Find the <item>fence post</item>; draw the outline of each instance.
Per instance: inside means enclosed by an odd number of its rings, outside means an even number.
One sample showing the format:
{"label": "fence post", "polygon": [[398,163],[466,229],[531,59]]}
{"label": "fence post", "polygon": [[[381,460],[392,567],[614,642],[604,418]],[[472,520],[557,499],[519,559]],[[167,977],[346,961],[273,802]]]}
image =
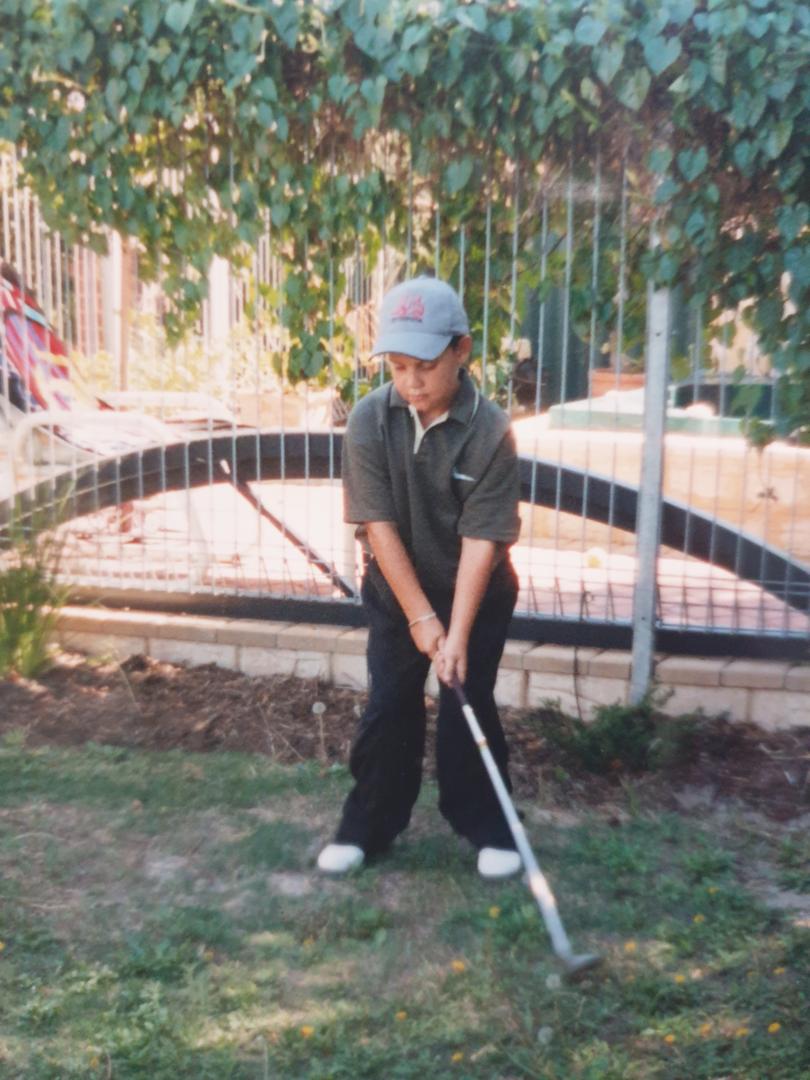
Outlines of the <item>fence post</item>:
{"label": "fence post", "polygon": [[[639,704],[649,689],[653,671],[656,621],[657,569],[660,544],[661,506],[663,484],[664,444],[669,376],[671,309],[670,288],[656,288],[651,281],[647,288],[647,310],[643,442],[636,533],[636,569],[633,608],[633,633],[629,700],[631,704]],[[655,227],[651,239],[651,247],[655,248],[659,242]]]}

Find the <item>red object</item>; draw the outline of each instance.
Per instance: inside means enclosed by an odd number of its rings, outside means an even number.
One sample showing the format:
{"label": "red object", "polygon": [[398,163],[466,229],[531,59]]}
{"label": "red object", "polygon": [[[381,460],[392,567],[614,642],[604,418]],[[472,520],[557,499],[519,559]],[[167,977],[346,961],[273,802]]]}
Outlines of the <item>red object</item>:
{"label": "red object", "polygon": [[4,277],[0,277],[0,315],[3,321],[3,349],[0,371],[1,385],[13,405],[24,412],[55,408],[69,410],[79,405],[75,391],[70,381],[66,347],[49,325],[42,311],[30,295]]}
{"label": "red object", "polygon": [[419,294],[408,294],[395,309],[392,313],[391,319],[402,319],[414,321],[422,321],[424,314],[424,304]]}

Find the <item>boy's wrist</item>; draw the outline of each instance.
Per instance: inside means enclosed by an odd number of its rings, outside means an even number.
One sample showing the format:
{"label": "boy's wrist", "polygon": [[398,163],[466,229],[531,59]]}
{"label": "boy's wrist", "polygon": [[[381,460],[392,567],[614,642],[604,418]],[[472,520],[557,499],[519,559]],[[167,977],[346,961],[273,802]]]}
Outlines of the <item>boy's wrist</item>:
{"label": "boy's wrist", "polygon": [[434,611],[431,610],[407,622],[409,629],[421,623],[429,621],[438,617]]}

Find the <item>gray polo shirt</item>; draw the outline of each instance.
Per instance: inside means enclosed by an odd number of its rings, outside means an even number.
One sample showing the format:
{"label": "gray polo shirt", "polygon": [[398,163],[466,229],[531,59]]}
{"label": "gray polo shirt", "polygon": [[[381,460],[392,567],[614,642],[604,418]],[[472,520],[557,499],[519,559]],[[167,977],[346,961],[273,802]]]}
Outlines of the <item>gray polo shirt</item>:
{"label": "gray polo shirt", "polygon": [[508,418],[498,406],[482,397],[466,372],[461,368],[459,388],[445,420],[428,428],[415,448],[415,425],[407,404],[390,382],[363,397],[351,411],[343,446],[344,520],[360,525],[357,536],[365,543],[363,523],[379,521],[395,522],[424,589],[451,590],[455,581],[463,537],[486,539],[508,546],[517,539],[520,525],[518,516],[519,482],[516,452]]}

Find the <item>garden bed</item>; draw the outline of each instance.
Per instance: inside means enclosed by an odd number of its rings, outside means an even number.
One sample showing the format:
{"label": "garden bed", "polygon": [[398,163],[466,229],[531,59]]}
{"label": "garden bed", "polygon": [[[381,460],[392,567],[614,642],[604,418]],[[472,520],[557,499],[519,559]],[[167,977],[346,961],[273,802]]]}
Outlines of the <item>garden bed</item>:
{"label": "garden bed", "polygon": [[[122,664],[91,662],[76,654],[62,653],[54,667],[37,680],[0,681],[0,733],[23,728],[28,744],[80,745],[87,742],[160,750],[179,749],[194,751],[238,750],[268,755],[282,765],[314,759],[328,765],[347,761],[353,728],[367,695],[314,680],[285,677],[251,677],[210,664],[187,668],[136,655]],[[564,754],[545,736],[549,710],[501,709],[512,751],[512,771],[517,797],[561,804],[589,805],[626,803],[628,798],[665,809],[689,808],[732,800],[776,820],[789,820],[810,811],[810,729],[773,733],[719,718],[700,718],[677,755],[665,768],[637,774],[618,763],[603,776],[587,771],[571,754]],[[428,698],[429,718],[435,719],[436,703]],[[312,712],[316,701],[326,706],[320,717]],[[433,755],[429,744],[426,765],[431,771]]]}

